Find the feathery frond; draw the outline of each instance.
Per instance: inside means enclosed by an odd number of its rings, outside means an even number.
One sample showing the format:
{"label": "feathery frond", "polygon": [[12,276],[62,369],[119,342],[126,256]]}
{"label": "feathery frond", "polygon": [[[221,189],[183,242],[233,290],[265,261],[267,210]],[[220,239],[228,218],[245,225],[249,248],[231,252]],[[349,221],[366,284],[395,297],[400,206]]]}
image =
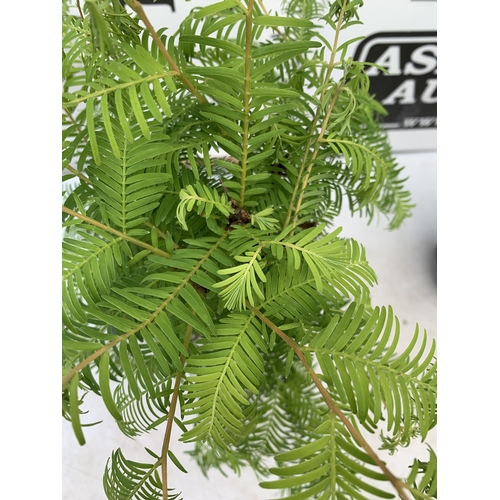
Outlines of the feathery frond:
{"label": "feathery frond", "polygon": [[219,195],[216,190],[212,190],[198,182],[194,186],[190,185],[180,191],[179,196],[181,201],[177,207],[177,217],[183,228],[188,231],[186,223],[186,214],[192,210],[195,205],[198,206],[196,210],[198,215],[203,214],[204,218],[209,218],[215,207],[220,213],[226,217],[230,216],[231,208],[229,202],[225,194]]}
{"label": "feathery frond", "polygon": [[387,418],[387,429],[397,432],[401,431],[403,440],[408,438],[414,421],[418,422],[420,435],[424,441],[428,431],[436,425],[436,384],[435,341],[428,349],[426,332],[418,347],[420,337],[418,326],[408,347],[400,354],[395,356],[400,334],[399,320],[395,318],[391,308],[375,308],[368,318],[364,318],[364,307],[352,303],[343,315],[334,316],[328,326],[310,341],[303,351],[315,354],[324,377],[329,386],[333,387],[340,400],[349,406],[360,422],[364,423],[370,413],[376,425],[381,418]]}
{"label": "feathery frond", "polygon": [[157,133],[150,138],[147,149],[143,148],[145,141],[140,139],[128,144],[124,135],[115,136],[115,143],[119,151],[118,159],[109,149],[102,147],[99,154],[104,161],[99,167],[92,162],[86,169],[96,194],[100,199],[100,209],[105,212],[109,220],[123,232],[131,235],[142,234],[138,229],[148,218],[152,211],[159,206],[162,195],[173,194],[169,189],[170,174],[159,171],[158,168],[165,163],[165,154],[171,150],[167,135]]}
{"label": "feathery frond", "polygon": [[289,500],[294,500],[315,498],[325,500],[343,499],[352,498],[363,499],[366,493],[378,498],[394,498],[394,495],[375,486],[369,481],[374,479],[383,483],[387,481],[386,477],[377,470],[372,459],[365,453],[361,451],[334,414],[330,411],[315,431],[318,437],[314,440],[295,449],[275,456],[275,460],[279,463],[280,467],[271,468],[269,472],[281,478],[274,481],[268,481],[261,483],[262,487],[268,489],[284,489],[289,490],[291,494],[283,498]]}
{"label": "feathery frond", "polygon": [[230,443],[236,443],[240,437],[244,419],[242,406],[248,405],[248,393],[258,393],[258,387],[264,380],[263,374],[264,366],[260,353],[256,346],[262,351],[267,351],[266,345],[261,336],[259,320],[248,314],[232,314],[222,320],[217,329],[217,336],[200,343],[197,354],[189,357],[185,370],[188,375],[186,379],[187,384],[182,387],[187,402],[184,406],[185,425],[195,425],[193,429],[183,435],[182,440],[187,441],[210,439],[223,448]]}
{"label": "feathery frond", "polygon": [[[152,393],[139,374],[123,379],[114,392],[114,401],[121,418],[117,423],[124,434],[130,437],[135,437],[158,427],[162,422],[166,420],[169,410],[169,397],[172,391],[172,375],[165,376],[160,373],[156,374],[152,372],[151,379],[154,392]],[[134,363],[133,357],[124,352],[123,356],[129,356],[128,365]],[[126,365],[127,361],[122,364]]]}
{"label": "feathery frond", "polygon": [[[285,258],[287,263],[287,273],[292,274],[302,266],[302,259],[314,277],[317,290],[322,293],[324,278],[344,295],[355,294],[373,284],[377,279],[367,264],[363,248],[353,240],[343,240],[338,237],[341,227],[326,236],[319,237],[326,225],[322,224],[317,227],[310,228],[291,236],[293,227],[289,226],[275,237],[264,237],[260,240],[256,238],[244,247],[244,255],[235,256],[235,260],[244,263],[228,269],[219,271],[219,275],[233,275],[217,284],[216,288],[224,288],[220,294],[229,309],[238,308],[243,309],[247,299],[252,305],[256,304],[254,294],[262,301],[265,297],[258,282],[267,282],[264,270],[265,263],[263,256],[269,247],[273,258],[279,261]],[[246,239],[245,229],[231,232],[230,240],[237,242]],[[234,245],[240,253],[243,247]]]}
{"label": "feathery frond", "polygon": [[[161,460],[149,450],[145,449],[151,455],[158,460],[153,464],[137,462],[126,459],[120,449],[116,449],[108,461],[104,477],[104,492],[109,500],[148,500],[162,497],[162,485],[158,470]],[[182,500],[179,493],[169,493],[168,500]]]}
{"label": "feathery frond", "polygon": [[[429,496],[426,498],[437,498],[437,457],[434,451],[429,446],[429,460],[425,462],[416,459],[411,467],[411,471],[407,481],[410,484],[420,492]],[[422,496],[412,492],[415,498],[422,498]]]}
{"label": "feathery frond", "polygon": [[[82,400],[88,390],[99,396],[123,433],[134,438],[166,424],[165,437],[151,463],[128,460],[118,448],[107,463],[103,486],[108,499],[180,500],[168,486],[168,462],[185,471],[169,447],[171,429],[177,424],[203,471],[251,466],[262,478],[273,474],[279,478],[261,483],[264,488],[285,490],[289,500],[391,498],[389,481],[403,499],[409,494],[431,499],[436,493],[436,455],[410,466],[407,483],[394,478],[367,443],[358,437],[357,428],[381,432],[381,445],[392,452],[419,437],[424,441],[436,423],[436,345],[418,327],[409,345],[401,351],[399,322],[390,307],[371,307],[370,290],[377,281],[361,243],[341,236],[341,228],[330,229],[344,208],[373,220],[378,213],[389,219],[389,229],[398,228],[411,213],[412,204],[380,120],[385,111],[370,93],[365,64],[347,57],[347,50],[357,39],[340,40],[343,30],[357,24],[360,1],[286,0],[280,9],[268,11],[263,1],[225,0],[194,8],[174,34],[163,27],[156,32],[138,0],[127,0],[129,11],[117,0],[94,0],[72,5],[63,3],[63,236],[63,416],[71,422],[78,443],[85,444]],[[325,25],[334,31],[333,40],[326,40],[321,31]],[[266,460],[275,458],[278,466],[267,470]]]}

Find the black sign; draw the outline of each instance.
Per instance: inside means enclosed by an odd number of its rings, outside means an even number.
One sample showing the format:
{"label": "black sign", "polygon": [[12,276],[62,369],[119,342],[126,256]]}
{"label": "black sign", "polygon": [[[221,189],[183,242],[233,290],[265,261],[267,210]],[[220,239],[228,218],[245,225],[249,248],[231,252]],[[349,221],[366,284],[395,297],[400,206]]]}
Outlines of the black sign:
{"label": "black sign", "polygon": [[384,120],[384,127],[389,128],[437,128],[437,31],[421,32],[408,32],[389,32],[377,33],[366,38],[359,45],[354,56],[356,60],[376,63],[387,70],[386,74],[373,66],[366,69],[370,78],[370,90],[388,111],[388,115]]}

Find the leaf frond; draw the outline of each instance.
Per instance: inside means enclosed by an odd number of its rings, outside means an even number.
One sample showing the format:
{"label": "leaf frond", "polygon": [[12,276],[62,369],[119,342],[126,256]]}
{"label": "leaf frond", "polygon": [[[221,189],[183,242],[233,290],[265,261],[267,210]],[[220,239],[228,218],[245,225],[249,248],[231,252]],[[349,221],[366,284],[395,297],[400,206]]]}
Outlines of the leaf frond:
{"label": "leaf frond", "polygon": [[[128,500],[151,499],[162,498],[162,484],[158,471],[161,461],[160,459],[153,463],[144,463],[133,461],[126,459],[121,450],[117,448],[108,461],[103,479],[104,491],[108,500]],[[182,500],[179,493],[174,493],[170,490],[168,496],[168,500]]]}
{"label": "leaf frond", "polygon": [[295,449],[276,455],[275,459],[280,466],[269,469],[272,474],[277,475],[280,479],[262,482],[260,486],[266,489],[278,489],[287,490],[291,493],[283,498],[289,500],[316,498],[326,500],[351,497],[361,499],[368,493],[378,498],[394,498],[394,495],[372,484],[374,479],[382,483],[381,488],[387,480],[375,467],[371,458],[358,447],[333,414],[329,413],[321,424],[316,428],[316,439]]}
{"label": "leaf frond", "polygon": [[352,303],[342,315],[333,316],[329,325],[303,348],[304,352],[311,352],[315,354],[326,381],[335,391],[342,402],[349,405],[350,409],[362,423],[371,415],[375,424],[386,415],[387,421],[387,429],[402,435],[402,439],[408,439],[414,431],[414,422],[418,422],[419,430],[423,441],[431,428],[436,425],[436,382],[435,341],[428,347],[426,332],[421,337],[418,326],[408,347],[399,355],[395,355],[400,333],[399,320],[395,317],[391,308],[375,308],[368,318],[364,317],[364,307]]}

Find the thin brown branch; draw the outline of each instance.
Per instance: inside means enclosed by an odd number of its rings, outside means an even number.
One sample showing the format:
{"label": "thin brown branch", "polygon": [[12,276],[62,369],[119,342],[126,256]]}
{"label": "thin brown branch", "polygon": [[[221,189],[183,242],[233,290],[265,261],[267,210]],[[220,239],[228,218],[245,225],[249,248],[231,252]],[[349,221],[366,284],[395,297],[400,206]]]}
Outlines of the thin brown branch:
{"label": "thin brown branch", "polygon": [[[178,397],[180,385],[182,379],[183,373],[182,371],[178,371],[176,378],[172,395],[164,438],[161,455],[162,467],[162,481],[163,499],[168,500],[167,473],[168,452],[175,413]],[[191,338],[193,329],[191,325],[188,325],[184,340],[184,346],[187,351]],[[183,366],[185,360],[185,356],[181,354],[180,361]]]}
{"label": "thin brown branch", "polygon": [[69,165],[67,165],[66,164],[65,169],[69,171],[79,178],[85,182],[89,184],[92,184],[90,180],[83,174]]}
{"label": "thin brown branch", "polygon": [[143,323],[137,328],[126,333],[118,337],[113,341],[107,344],[93,353],[69,371],[62,379],[62,387],[64,388],[66,384],[70,381],[72,377],[88,365],[107,351],[122,341],[126,339],[139,331],[143,327]]}
{"label": "thin brown branch", "polygon": [[299,345],[289,337],[257,309],[247,302],[249,309],[267,325],[294,350],[295,353],[302,363],[320,392],[330,410],[336,414],[357,442],[375,462],[380,468],[399,494],[403,500],[409,500],[404,489],[409,487],[405,483],[398,478],[390,471],[382,460],[381,460],[362,435],[353,425],[336,404],[314,371],[309,365]]}
{"label": "thin brown branch", "polygon": [[206,99],[200,94],[189,79],[184,75],[167,50],[160,37],[149,20],[140,2],[136,0],[128,0],[127,3],[137,14],[148,30],[159,49],[167,61],[171,69],[176,72],[178,77],[195,96],[201,104],[205,104],[207,103]]}
{"label": "thin brown branch", "polygon": [[[305,187],[308,181],[313,162],[318,152],[318,145],[316,143],[312,158],[308,163],[308,157],[313,136],[320,113],[319,105],[311,124],[311,135],[306,146],[303,160],[301,164],[290,202],[289,207],[283,228],[287,226],[292,218],[292,213],[294,213],[293,221],[293,225],[296,225]],[[336,64],[335,60],[339,39],[341,27],[344,16],[347,0],[344,0],[337,24],[335,34],[332,52],[323,84],[323,88],[321,93],[320,100],[322,100],[326,91],[326,85],[331,75]],[[295,200],[298,194],[299,186],[301,186],[301,192],[296,207]],[[304,181],[301,182],[306,165],[308,165],[307,173]],[[325,124],[324,120],[323,129]]]}
{"label": "thin brown branch", "polygon": [[108,232],[116,235],[139,246],[151,251],[151,252],[163,257],[170,258],[171,255],[142,241],[132,237],[115,229],[105,225],[97,221],[82,214],[76,212],[68,208],[63,206],[62,211],[71,215]]}
{"label": "thin brown branch", "polygon": [[[330,59],[326,76],[325,77],[324,83],[328,82],[335,66],[335,58],[337,50],[339,39],[341,27],[343,21],[345,10],[347,4],[347,0],[344,0],[340,14],[338,20],[335,33],[334,42]],[[323,97],[326,91],[326,87],[324,87],[321,94],[321,98]]]}
{"label": "thin brown branch", "polygon": [[293,221],[293,226],[295,227],[298,221],[298,217],[305,192],[310,176],[312,171],[313,163],[319,151],[319,147],[318,145],[323,139],[328,123],[330,117],[339,95],[342,88],[340,84],[339,84],[333,97],[328,109],[319,135],[317,141],[315,148],[301,186],[300,192],[295,210]]}
{"label": "thin brown branch", "polygon": [[[72,123],[76,126],[78,126],[78,125],[72,114],[71,114],[67,108],[64,109],[64,110],[66,114],[69,118]],[[79,131],[81,130],[79,129],[78,129]]]}
{"label": "thin brown branch", "polygon": [[84,15],[82,9],[81,10],[80,0],[76,0],[76,5],[79,12],[81,18],[84,19]]}
{"label": "thin brown branch", "polygon": [[249,136],[250,91],[251,67],[252,63],[251,56],[252,34],[252,19],[254,3],[254,0],[249,0],[248,4],[248,8],[246,12],[246,31],[245,54],[245,66],[244,89],[244,110],[242,148],[241,173],[241,179],[240,198],[239,203],[240,207],[244,207],[244,203],[246,184],[246,180],[248,156]]}

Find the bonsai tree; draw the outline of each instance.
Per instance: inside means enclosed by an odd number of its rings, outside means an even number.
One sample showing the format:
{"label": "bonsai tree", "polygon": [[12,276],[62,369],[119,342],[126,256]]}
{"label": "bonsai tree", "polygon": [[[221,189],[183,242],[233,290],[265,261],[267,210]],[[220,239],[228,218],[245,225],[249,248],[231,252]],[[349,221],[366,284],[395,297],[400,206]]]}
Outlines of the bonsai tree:
{"label": "bonsai tree", "polygon": [[[166,429],[149,463],[138,463],[113,450],[104,471],[104,491],[109,499],[178,499],[183,485],[168,482],[170,466],[184,467],[170,449],[171,428],[178,426],[201,468],[251,466],[262,479],[262,488],[282,490],[288,499],[435,498],[436,494],[436,456],[430,448],[428,461],[409,464],[407,477],[395,477],[363,436],[367,432],[380,434],[382,447],[393,451],[418,437],[423,442],[436,423],[436,347],[418,327],[409,345],[399,344],[400,324],[391,307],[371,307],[370,288],[377,282],[361,244],[345,236],[334,220],[343,208],[368,220],[383,215],[394,230],[410,215],[412,204],[379,119],[385,111],[370,93],[365,64],[346,56],[353,39],[340,44],[340,34],[358,21],[362,0],[287,0],[278,16],[266,9],[264,0],[224,0],[193,10],[174,34],[154,29],[138,0],[126,0],[127,9],[117,0],[76,0],[76,7],[63,0],[63,227],[63,417],[70,420],[78,443],[85,444],[83,428],[92,423],[81,407],[87,392],[98,394],[124,434],[134,438],[154,428]],[[322,27],[333,28],[333,40],[324,39]],[[267,458],[274,458],[276,467],[265,468]]]}

